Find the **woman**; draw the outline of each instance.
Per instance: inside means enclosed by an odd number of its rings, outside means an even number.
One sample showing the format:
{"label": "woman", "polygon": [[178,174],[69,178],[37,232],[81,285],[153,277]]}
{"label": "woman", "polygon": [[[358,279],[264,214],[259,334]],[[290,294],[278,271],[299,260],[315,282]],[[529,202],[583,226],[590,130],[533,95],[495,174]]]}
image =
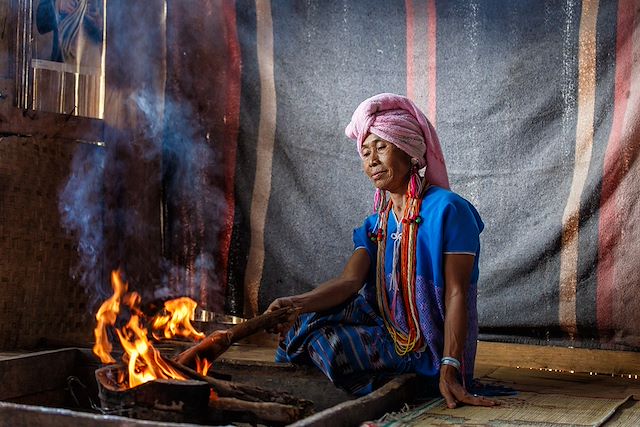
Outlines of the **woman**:
{"label": "woman", "polygon": [[[410,99],[394,94],[384,93],[365,100],[356,110],[346,130],[347,137],[355,140],[366,173],[376,188],[375,211],[353,235],[355,249],[341,275],[304,294],[275,299],[267,311],[287,306],[299,307],[300,315],[281,342],[276,355],[277,362],[314,363],[338,386],[357,395],[366,394],[394,375],[407,372],[416,372],[425,378],[425,387],[434,386],[436,382],[449,407],[465,404],[491,406],[493,401],[469,394],[464,386],[472,381],[477,335],[476,286],[478,275],[479,237],[483,224],[476,210],[469,202],[450,191],[445,164],[435,130],[423,114]],[[280,327],[281,333],[292,323]]]}

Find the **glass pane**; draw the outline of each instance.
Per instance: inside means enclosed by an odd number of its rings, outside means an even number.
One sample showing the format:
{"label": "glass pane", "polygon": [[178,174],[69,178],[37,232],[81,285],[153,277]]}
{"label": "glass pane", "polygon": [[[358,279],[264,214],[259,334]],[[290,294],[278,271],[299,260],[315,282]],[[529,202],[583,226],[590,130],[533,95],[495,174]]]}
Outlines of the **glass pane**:
{"label": "glass pane", "polygon": [[22,0],[22,17],[25,21],[21,27],[24,32],[19,42],[28,46],[18,46],[24,57],[21,62],[23,66],[22,87],[18,94],[23,108],[52,112],[98,118],[102,118],[104,101],[104,66],[105,14],[106,0]]}

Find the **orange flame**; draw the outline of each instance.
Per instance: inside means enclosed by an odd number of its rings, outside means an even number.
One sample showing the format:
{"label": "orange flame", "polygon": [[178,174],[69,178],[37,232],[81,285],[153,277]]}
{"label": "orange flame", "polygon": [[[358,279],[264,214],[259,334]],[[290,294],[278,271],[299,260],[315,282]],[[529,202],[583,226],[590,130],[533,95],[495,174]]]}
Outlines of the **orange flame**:
{"label": "orange flame", "polygon": [[115,363],[115,359],[110,355],[112,346],[108,339],[106,328],[115,324],[118,315],[120,311],[120,301],[123,295],[127,290],[129,284],[121,282],[120,271],[113,271],[111,277],[112,287],[115,293],[101,305],[96,315],[97,325],[94,331],[96,340],[93,351],[100,359],[104,364]]}
{"label": "orange flame", "polygon": [[158,378],[167,379],[187,379],[181,374],[172,368],[161,358],[159,353],[147,339],[147,330],[141,326],[137,315],[132,315],[127,325],[121,330],[116,330],[121,343],[125,352],[123,360],[127,362],[129,378],[129,387],[133,387]]}
{"label": "orange flame", "polygon": [[[187,338],[191,338],[199,340],[204,338],[205,334],[197,331],[192,325],[190,320],[195,310],[197,303],[193,300],[187,297],[183,297],[164,302],[164,307],[168,315],[161,315],[156,317],[153,322],[152,329],[155,330],[164,329],[164,338],[171,338],[175,336],[181,336]],[[161,339],[154,332],[154,338]]]}
{"label": "orange flame", "polygon": [[198,356],[196,355],[195,361],[196,365],[196,371],[201,374],[205,376],[206,376],[209,370],[213,364],[206,359],[207,358],[202,358],[202,359]]}
{"label": "orange flame", "polygon": [[[102,304],[96,315],[97,325],[94,331],[96,340],[93,350],[103,363],[115,363],[115,359],[110,355],[112,348],[107,335],[106,327],[115,326],[121,303],[130,308],[131,316],[126,326],[115,330],[125,353],[122,358],[128,368],[128,386],[133,387],[155,379],[176,379],[183,380],[187,378],[166,363],[148,339],[148,332],[141,322],[143,315],[139,308],[141,300],[140,295],[135,292],[127,292],[128,284],[122,280],[120,271],[113,271],[111,277],[114,294]],[[165,336],[170,339],[175,333],[187,337],[204,337],[204,335],[194,329],[189,320],[197,305],[194,301],[187,298],[188,302],[172,303],[186,298],[165,302],[165,307],[172,315],[168,317],[164,331]],[[206,359],[203,368],[205,374],[211,365]],[[120,378],[120,382],[124,383],[124,378]]]}

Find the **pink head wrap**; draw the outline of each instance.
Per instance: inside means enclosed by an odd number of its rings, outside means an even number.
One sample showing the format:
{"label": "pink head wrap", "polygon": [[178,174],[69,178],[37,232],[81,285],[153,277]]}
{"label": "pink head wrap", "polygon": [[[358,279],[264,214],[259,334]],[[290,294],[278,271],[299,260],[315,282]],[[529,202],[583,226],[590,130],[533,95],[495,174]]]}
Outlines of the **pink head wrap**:
{"label": "pink head wrap", "polygon": [[358,152],[362,157],[362,146],[364,141],[371,132],[393,144],[417,160],[420,168],[426,167],[425,176],[429,183],[449,189],[448,175],[438,137],[432,125],[416,105],[406,97],[390,93],[382,93],[367,99],[360,104],[354,112],[351,121],[345,129],[346,136],[357,141]]}

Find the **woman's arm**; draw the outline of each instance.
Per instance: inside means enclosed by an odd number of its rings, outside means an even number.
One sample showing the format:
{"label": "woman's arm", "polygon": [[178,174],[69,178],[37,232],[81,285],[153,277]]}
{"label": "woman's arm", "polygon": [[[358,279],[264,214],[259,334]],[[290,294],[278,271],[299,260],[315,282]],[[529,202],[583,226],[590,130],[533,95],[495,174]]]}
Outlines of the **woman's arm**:
{"label": "woman's arm", "polygon": [[[467,294],[474,262],[474,256],[463,254],[445,254],[444,262],[445,284],[445,308],[444,347],[443,356],[453,357],[462,361],[467,334]],[[439,388],[449,408],[454,408],[460,403],[482,406],[493,406],[497,402],[481,397],[470,395],[460,383],[457,369],[450,365],[441,365]]]}
{"label": "woman's arm", "polygon": [[[314,312],[326,310],[342,304],[359,291],[365,281],[370,265],[370,260],[367,251],[363,248],[359,248],[353,252],[344,269],[341,275],[335,278],[321,284],[313,290],[302,294],[286,297],[282,297],[274,300],[268,308],[267,312],[275,310],[284,307],[291,306],[300,307],[299,313]],[[288,329],[287,325],[280,325],[279,330]],[[292,324],[294,319],[290,319]]]}

